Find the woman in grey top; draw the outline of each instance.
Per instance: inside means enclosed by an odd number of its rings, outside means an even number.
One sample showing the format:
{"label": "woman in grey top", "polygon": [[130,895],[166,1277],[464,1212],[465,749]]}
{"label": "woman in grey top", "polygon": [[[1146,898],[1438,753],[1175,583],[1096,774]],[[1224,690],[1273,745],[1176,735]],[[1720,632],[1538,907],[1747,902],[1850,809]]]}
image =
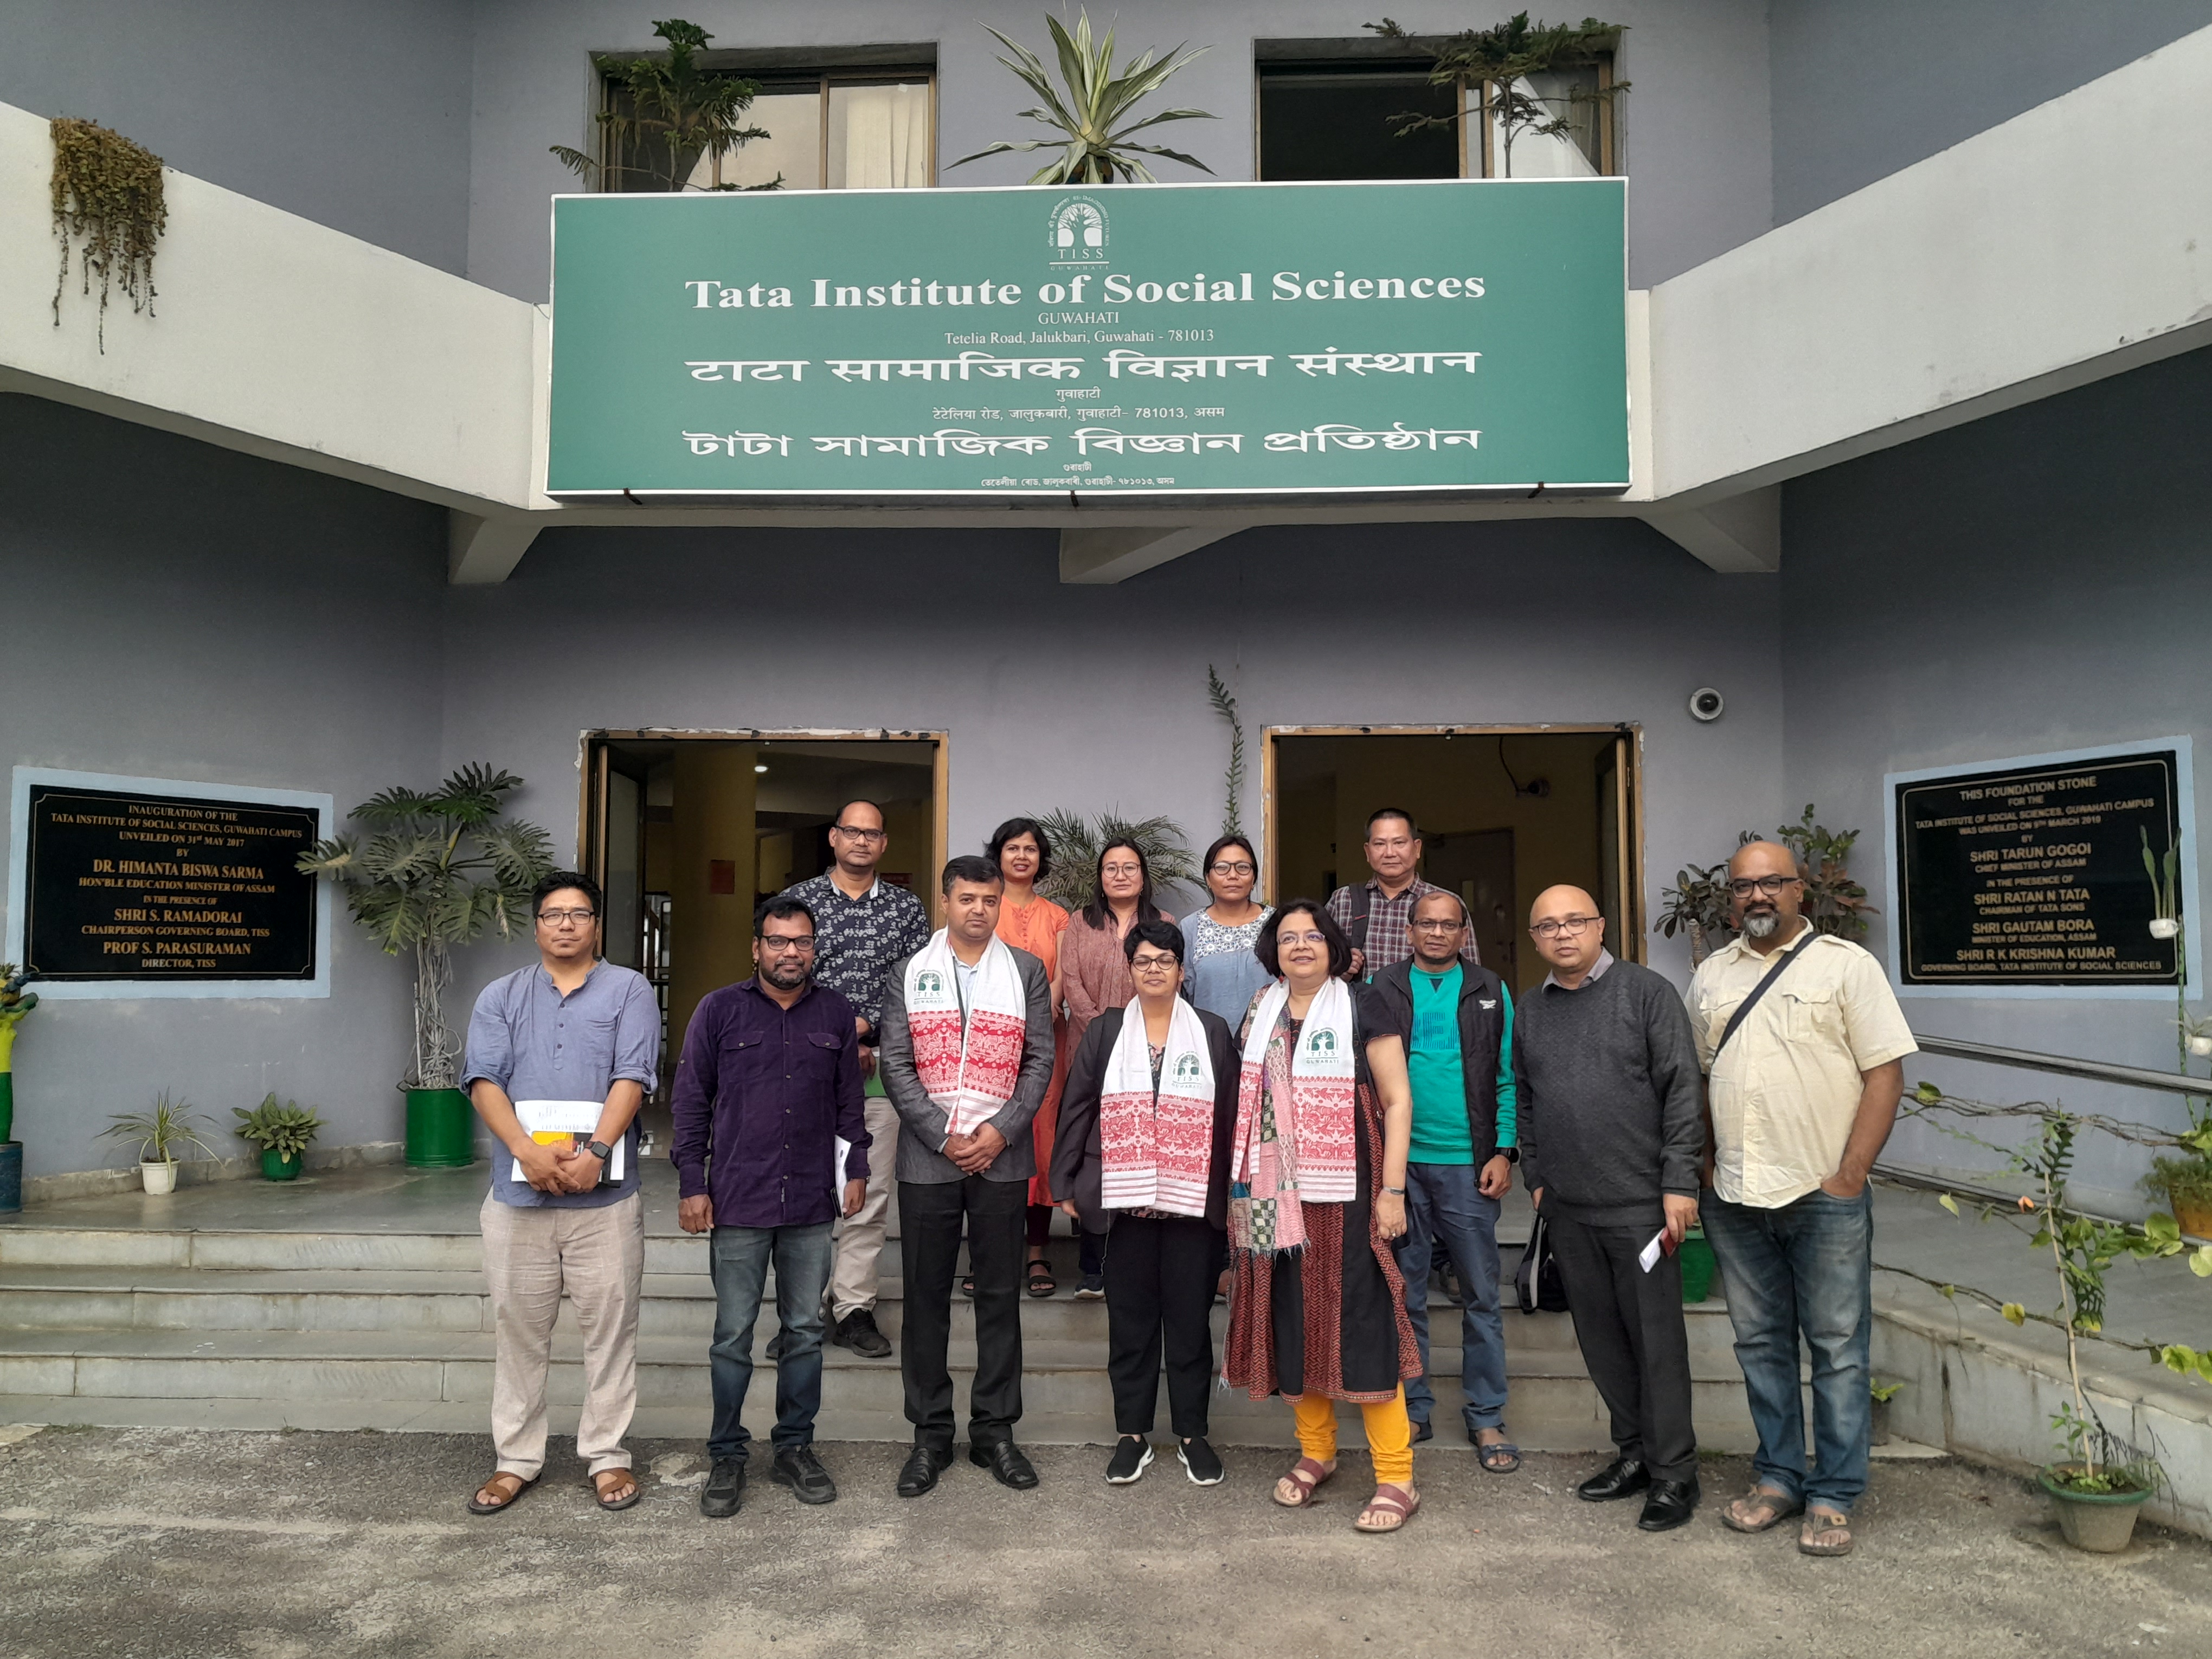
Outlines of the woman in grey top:
{"label": "woman in grey top", "polygon": [[1189,951],[1186,992],[1195,1006],[1221,1017],[1234,1030],[1239,1027],[1255,994],[1272,981],[1252,949],[1271,908],[1253,902],[1258,863],[1249,842],[1239,835],[1225,835],[1210,847],[1201,866],[1212,903],[1183,921]]}

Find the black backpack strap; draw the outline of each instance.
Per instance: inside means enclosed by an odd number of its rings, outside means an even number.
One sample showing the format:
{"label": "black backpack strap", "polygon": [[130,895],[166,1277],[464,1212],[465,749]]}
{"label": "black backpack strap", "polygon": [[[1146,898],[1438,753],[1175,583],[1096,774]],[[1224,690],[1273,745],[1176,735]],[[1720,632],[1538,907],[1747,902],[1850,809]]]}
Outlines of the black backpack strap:
{"label": "black backpack strap", "polygon": [[1732,1014],[1715,1049],[1716,1060],[1758,1003],[1796,959],[1807,952],[1814,942],[1808,922],[1808,935],[1802,942],[1785,951],[1780,962],[1765,975]]}

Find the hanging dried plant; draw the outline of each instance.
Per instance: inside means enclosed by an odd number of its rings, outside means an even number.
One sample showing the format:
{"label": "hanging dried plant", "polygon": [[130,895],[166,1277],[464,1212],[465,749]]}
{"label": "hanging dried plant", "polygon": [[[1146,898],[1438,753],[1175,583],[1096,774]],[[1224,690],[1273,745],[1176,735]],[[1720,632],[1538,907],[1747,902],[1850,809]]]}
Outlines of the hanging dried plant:
{"label": "hanging dried plant", "polygon": [[54,150],[51,189],[54,229],[62,246],[53,309],[56,326],[60,326],[60,304],[69,270],[73,240],[80,241],[81,292],[89,295],[91,276],[96,270],[100,278],[99,325],[100,349],[104,354],[104,321],[111,289],[118,286],[132,300],[133,310],[151,313],[155,293],[151,276],[157,241],[167,224],[161,159],[134,142],[92,121],[58,117],[49,124]]}

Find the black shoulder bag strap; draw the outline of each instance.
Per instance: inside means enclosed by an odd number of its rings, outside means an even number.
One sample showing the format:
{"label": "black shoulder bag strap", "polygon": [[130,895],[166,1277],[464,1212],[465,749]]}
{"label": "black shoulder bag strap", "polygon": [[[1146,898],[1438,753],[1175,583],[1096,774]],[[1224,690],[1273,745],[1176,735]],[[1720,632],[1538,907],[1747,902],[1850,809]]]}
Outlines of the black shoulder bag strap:
{"label": "black shoulder bag strap", "polygon": [[1352,948],[1364,956],[1370,925],[1368,890],[1363,885],[1355,890],[1357,895],[1354,901],[1360,908],[1352,918],[1346,932]]}
{"label": "black shoulder bag strap", "polygon": [[1802,942],[1786,950],[1781,961],[1764,975],[1732,1014],[1715,1049],[1716,1060],[1758,1003],[1794,963],[1808,951],[1814,941],[1808,923],[1808,935]]}

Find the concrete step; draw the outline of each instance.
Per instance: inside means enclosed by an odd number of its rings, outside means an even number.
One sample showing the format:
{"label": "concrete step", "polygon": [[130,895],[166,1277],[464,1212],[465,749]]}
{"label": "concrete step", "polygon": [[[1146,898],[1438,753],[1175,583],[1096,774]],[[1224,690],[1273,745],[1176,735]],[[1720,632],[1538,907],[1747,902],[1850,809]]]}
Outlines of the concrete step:
{"label": "concrete step", "polygon": [[[0,1266],[0,1354],[16,1329],[465,1333],[492,1330],[492,1312],[483,1273],[356,1269],[236,1270],[100,1266]],[[640,1315],[641,1337],[688,1339],[704,1347],[714,1327],[714,1292],[706,1274],[647,1273]],[[1021,1312],[1028,1340],[1090,1341],[1103,1361],[1107,1316],[1103,1301],[1078,1301],[1065,1287],[1054,1298],[1024,1297]],[[1503,1316],[1510,1352],[1576,1355],[1571,1320],[1557,1316],[1525,1316],[1510,1307]],[[1729,1365],[1733,1339],[1720,1302],[1710,1301],[1685,1309],[1693,1362]],[[1432,1286],[1430,1304],[1432,1352],[1433,1368],[1457,1375],[1459,1312]],[[894,1275],[880,1279],[878,1322],[896,1342],[903,1329],[903,1284]],[[763,1343],[776,1331],[772,1276],[756,1339]],[[967,1329],[970,1303],[955,1294],[955,1329]],[[556,1330],[574,1332],[574,1315],[564,1301]],[[1216,1307],[1217,1334],[1225,1329],[1226,1309]]]}

